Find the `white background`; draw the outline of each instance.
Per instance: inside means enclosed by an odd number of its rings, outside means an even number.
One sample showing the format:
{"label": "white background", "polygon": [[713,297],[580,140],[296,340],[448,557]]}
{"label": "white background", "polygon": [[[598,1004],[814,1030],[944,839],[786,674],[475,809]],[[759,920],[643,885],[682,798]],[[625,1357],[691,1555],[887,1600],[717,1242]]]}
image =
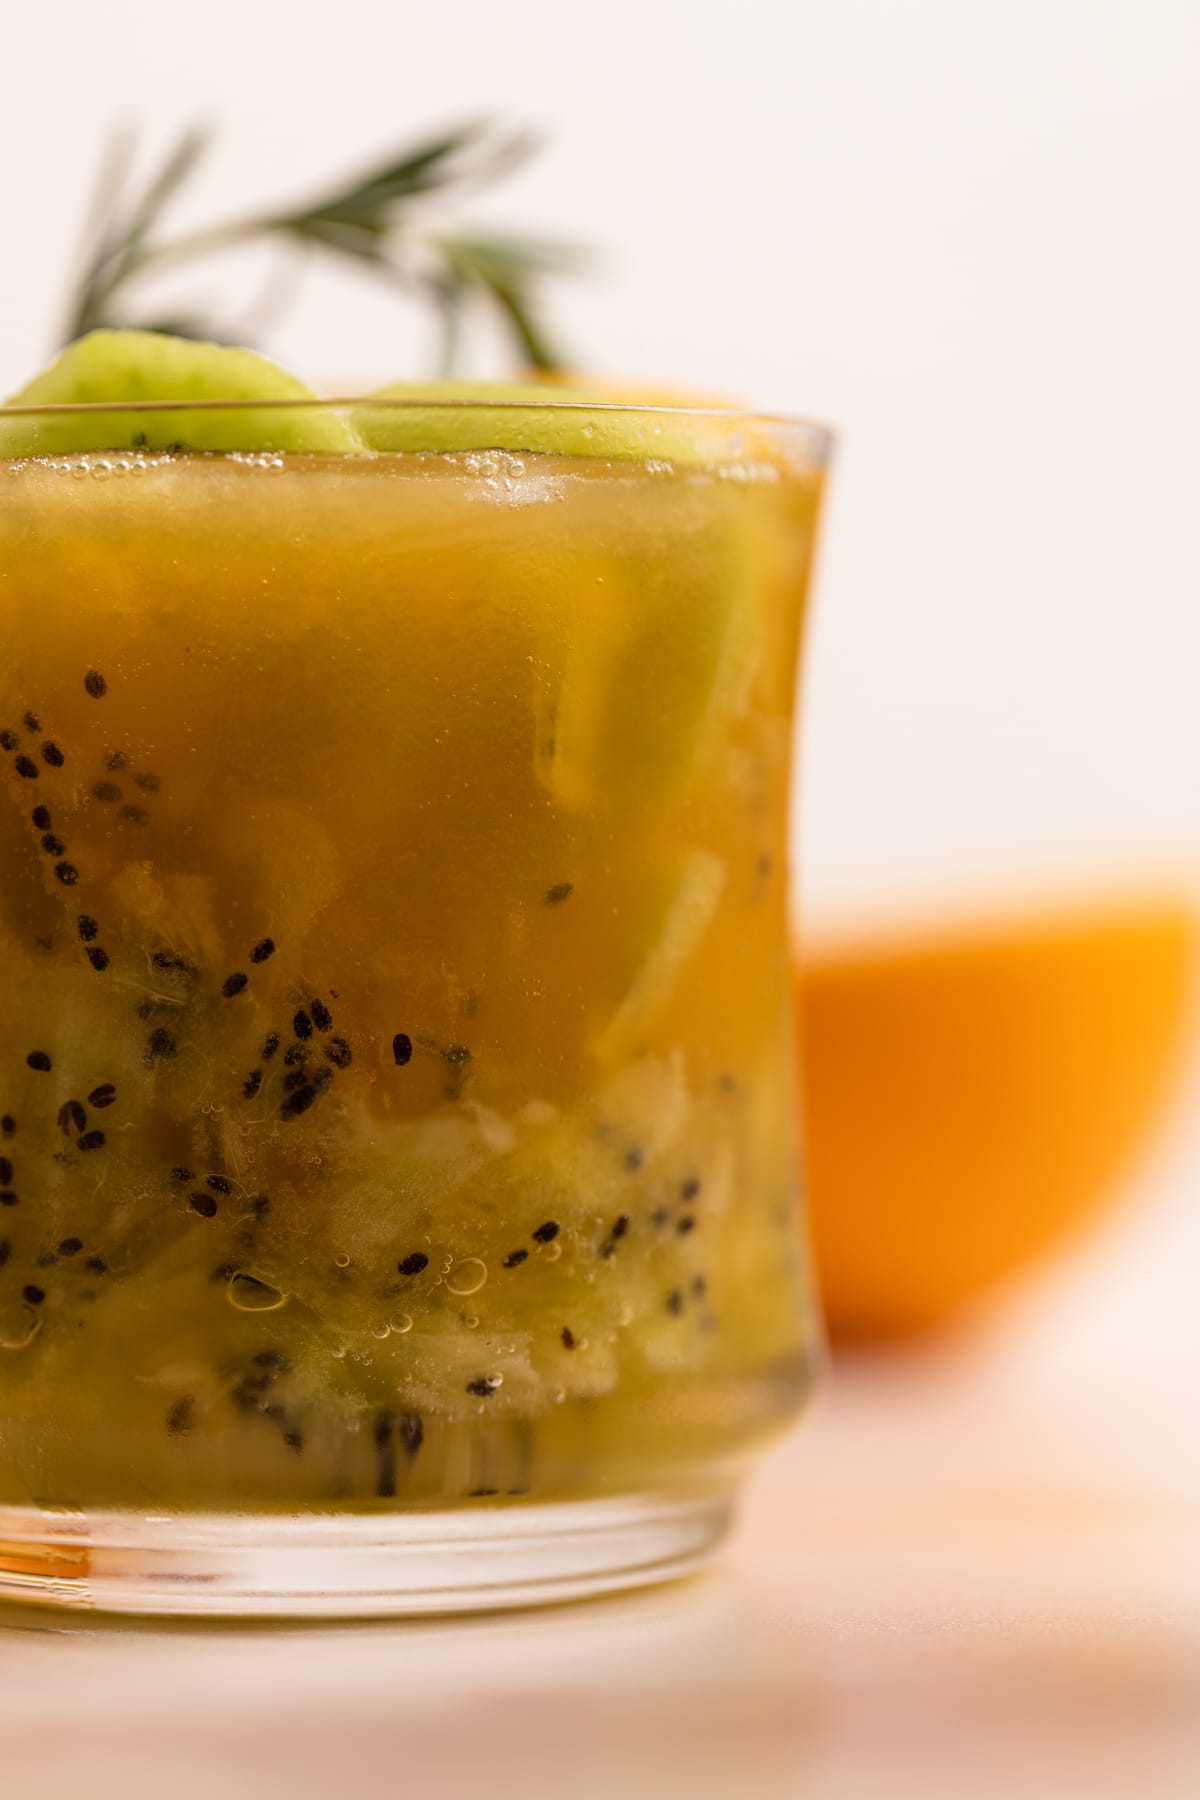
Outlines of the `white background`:
{"label": "white background", "polygon": [[[217,148],[178,213],[185,227],[294,195],[428,127],[487,112],[544,132],[546,152],[473,216],[594,244],[597,268],[555,294],[555,314],[580,363],[625,376],[687,382],[829,419],[843,434],[820,573],[805,709],[801,839],[805,899],[816,922],[945,910],[958,901],[1147,882],[1174,868],[1200,878],[1200,4],[1195,0],[745,0],[733,3],[371,0],[209,0],[190,8],[128,0],[9,1],[3,10],[0,134],[0,391],[16,386],[50,351],[102,132],[121,117],[144,122],[149,153],[194,117],[220,126]],[[367,283],[329,274],[313,279],[266,347],[317,382],[374,381],[419,371],[427,335]],[[1103,1315],[1116,1337],[1153,1335],[1172,1281],[1178,1325],[1191,1316],[1188,1199],[1196,1165],[1167,1159],[1159,1188],[1180,1229],[1162,1232],[1133,1299],[1126,1237],[1112,1238],[1108,1309],[1082,1298],[1072,1322]],[[474,347],[478,366],[499,372],[486,337]],[[206,296],[217,275],[184,286]]]}
{"label": "white background", "polygon": [[[130,0],[4,7],[0,125],[0,392],[14,387],[49,351],[102,133],[120,117],[144,121],[149,154],[197,116],[221,128],[215,151],[180,207],[180,224],[200,224],[295,194],[427,127],[485,112],[532,125],[546,136],[545,153],[471,215],[595,245],[597,268],[555,293],[555,315],[579,362],[620,374],[688,382],[831,420],[842,432],[809,663],[802,837],[805,889],[813,918],[881,917],[972,897],[1141,878],[1174,863],[1200,870],[1200,538],[1195,497],[1200,478],[1200,9],[1195,0],[788,0],[787,5],[533,0],[513,4],[212,0],[190,9]],[[320,274],[269,339],[268,348],[319,383],[417,373],[428,341],[408,313],[361,280]],[[183,282],[183,296],[224,291],[219,269]],[[480,368],[499,372],[486,338],[474,347]]]}

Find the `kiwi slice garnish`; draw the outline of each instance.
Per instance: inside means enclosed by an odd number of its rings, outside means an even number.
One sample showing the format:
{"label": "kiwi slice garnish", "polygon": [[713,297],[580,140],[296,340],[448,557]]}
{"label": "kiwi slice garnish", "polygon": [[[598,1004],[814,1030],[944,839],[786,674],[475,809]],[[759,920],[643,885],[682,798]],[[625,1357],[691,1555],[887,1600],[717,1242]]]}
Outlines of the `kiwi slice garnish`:
{"label": "kiwi slice garnish", "polygon": [[733,421],[702,411],[691,417],[634,403],[627,405],[586,387],[547,382],[512,383],[458,381],[431,383],[395,383],[368,396],[352,415],[354,426],[368,446],[376,451],[439,454],[494,450],[607,460],[658,460],[685,464],[718,461],[729,454]]}
{"label": "kiwi slice garnish", "polygon": [[4,404],[13,408],[72,408],[0,416],[0,455],[14,458],[93,451],[212,452],[284,452],[296,454],[426,453],[449,454],[493,450],[612,461],[653,460],[683,464],[714,463],[727,458],[738,422],[711,412],[684,413],[625,401],[589,387],[545,382],[505,383],[470,381],[392,384],[367,397],[350,412],[322,405],[304,383],[253,351],[137,330],[97,330],[77,340]]}
{"label": "kiwi slice garnish", "polygon": [[[350,454],[363,451],[360,438],[342,413],[322,406],[248,406],[244,402],[297,402],[317,399],[305,384],[252,351],[147,332],[99,330],[71,343],[54,362],[6,402],[9,407],[94,407],[95,411],[41,412],[0,417],[0,454],[12,458],[94,451],[256,452],[274,451],[304,454]],[[241,402],[227,407],[163,406],[167,402]],[[135,403],[157,403],[141,411]]]}

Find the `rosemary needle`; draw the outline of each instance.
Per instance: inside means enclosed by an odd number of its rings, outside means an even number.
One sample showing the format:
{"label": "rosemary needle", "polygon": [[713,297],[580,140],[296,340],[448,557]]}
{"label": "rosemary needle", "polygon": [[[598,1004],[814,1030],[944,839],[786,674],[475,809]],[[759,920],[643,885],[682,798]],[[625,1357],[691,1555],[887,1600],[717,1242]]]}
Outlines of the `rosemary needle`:
{"label": "rosemary needle", "polygon": [[560,366],[560,357],[541,321],[541,285],[545,277],[577,266],[578,251],[559,243],[503,234],[460,231],[438,222],[445,197],[495,183],[536,148],[529,136],[473,121],[409,146],[353,178],[343,180],[304,203],[220,223],[186,235],[170,236],[162,228],[170,207],[211,146],[212,133],[194,125],[184,130],[144,188],[133,182],[134,137],[127,129],[114,133],[103,161],[93,201],[83,270],[66,315],[63,343],[98,328],[124,326],[221,341],[229,336],[216,319],[196,313],[131,318],[125,309],[129,290],[142,276],[196,263],[231,247],[272,240],[294,251],[318,251],[351,263],[433,311],[440,330],[438,373],[452,371],[464,312],[478,302],[492,307],[523,363],[546,371]]}

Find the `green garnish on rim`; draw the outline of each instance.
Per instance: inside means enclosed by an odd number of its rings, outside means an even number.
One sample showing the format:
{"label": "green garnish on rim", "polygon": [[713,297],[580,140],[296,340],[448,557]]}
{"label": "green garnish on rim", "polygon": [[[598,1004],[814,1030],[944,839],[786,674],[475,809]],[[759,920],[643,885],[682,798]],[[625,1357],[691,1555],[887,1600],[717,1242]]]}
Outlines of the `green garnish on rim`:
{"label": "green garnish on rim", "polygon": [[[347,454],[362,450],[361,438],[335,409],[287,404],[317,398],[307,386],[256,352],[144,331],[95,330],[68,346],[51,366],[34,377],[9,401],[13,406],[91,408],[97,410],[0,416],[0,455],[19,457],[101,451],[287,451],[311,454]],[[188,403],[231,401],[236,406],[207,410]],[[263,409],[245,403],[262,400]]]}
{"label": "green garnish on rim", "polygon": [[[15,459],[93,452],[274,452],[317,455],[448,454],[490,449],[594,459],[692,463],[722,460],[735,428],[718,414],[676,429],[665,412],[602,387],[540,383],[535,373],[557,373],[561,361],[541,322],[541,282],[575,265],[579,253],[557,243],[457,227],[439,217],[446,196],[494,182],[531,153],[530,138],[477,122],[433,135],[309,200],[173,237],[162,228],[165,216],[211,144],[208,132],[189,127],[144,189],[131,182],[132,140],[123,134],[111,143],[94,198],[91,241],[58,358],[4,403],[30,412],[0,416],[0,455]],[[136,315],[130,296],[144,277],[197,263],[226,250],[272,239],[299,253],[319,251],[351,263],[432,311],[438,322],[437,379],[396,381],[350,404],[333,405],[251,346],[258,332],[245,317],[233,327],[189,310]],[[486,303],[506,329],[516,359],[533,377],[515,382],[450,379],[466,311]]]}

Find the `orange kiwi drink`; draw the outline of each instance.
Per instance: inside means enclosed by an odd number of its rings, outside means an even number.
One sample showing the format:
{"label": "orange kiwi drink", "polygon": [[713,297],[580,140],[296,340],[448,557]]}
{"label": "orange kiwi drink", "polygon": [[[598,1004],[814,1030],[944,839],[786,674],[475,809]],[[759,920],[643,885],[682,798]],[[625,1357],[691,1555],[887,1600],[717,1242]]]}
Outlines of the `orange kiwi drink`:
{"label": "orange kiwi drink", "polygon": [[797,1410],[811,1374],[814,1329],[796,1223],[785,844],[796,649],[820,489],[820,434],[768,421],[530,403],[518,389],[397,390],[357,407],[304,404],[309,391],[247,352],[103,333],[75,345],[0,418],[0,1504],[364,1509],[641,1492],[726,1471]]}

